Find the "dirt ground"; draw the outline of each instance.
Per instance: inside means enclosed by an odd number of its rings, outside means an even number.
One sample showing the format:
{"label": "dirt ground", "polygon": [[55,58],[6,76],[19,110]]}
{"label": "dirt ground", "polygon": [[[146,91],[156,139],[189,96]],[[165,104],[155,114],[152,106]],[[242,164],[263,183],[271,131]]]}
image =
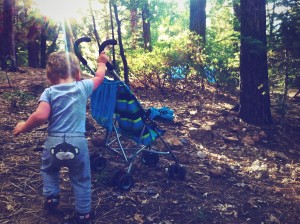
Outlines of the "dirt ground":
{"label": "dirt ground", "polygon": [[[159,122],[167,131],[166,138],[174,148],[174,152],[186,169],[187,173],[185,181],[170,180],[166,174],[166,169],[173,160],[167,156],[161,156],[158,165],[154,167],[144,166],[137,157],[132,173],[135,184],[129,191],[122,191],[106,184],[107,177],[115,168],[124,168],[125,164],[111,153],[107,154],[107,169],[100,173],[93,173],[93,209],[96,213],[92,223],[114,224],[123,223],[167,224],[176,223],[184,224],[215,223],[234,224],[243,223],[264,224],[269,223],[282,224],[286,223],[295,224],[300,223],[300,138],[299,99],[289,99],[286,119],[280,123],[277,111],[273,109],[274,125],[262,127],[245,124],[239,119],[234,111],[230,109],[238,102],[236,97],[222,90],[209,87],[203,90],[195,84],[182,91],[169,91],[164,94],[141,87],[133,88],[135,94],[145,108],[166,106],[174,110],[176,119],[172,122]],[[0,224],[10,223],[17,224],[60,223],[65,219],[73,215],[74,198],[66,169],[62,169],[61,182],[61,203],[57,212],[51,214],[43,209],[42,182],[39,169],[41,152],[35,149],[42,147],[46,136],[46,125],[42,126],[29,133],[13,139],[12,131],[16,123],[27,118],[30,113],[34,111],[39,95],[48,84],[43,70],[37,69],[21,68],[25,73],[8,73],[11,88],[4,72],[0,72],[0,108],[1,112],[0,123],[0,180]],[[87,136],[92,154],[102,149],[92,144],[92,140],[104,136],[104,129],[94,122],[88,112]]]}

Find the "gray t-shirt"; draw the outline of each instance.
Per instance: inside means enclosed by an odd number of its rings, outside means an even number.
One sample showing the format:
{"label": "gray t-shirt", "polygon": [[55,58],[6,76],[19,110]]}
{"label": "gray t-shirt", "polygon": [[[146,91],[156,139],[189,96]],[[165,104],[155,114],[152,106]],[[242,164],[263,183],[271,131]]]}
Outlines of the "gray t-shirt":
{"label": "gray t-shirt", "polygon": [[62,84],[55,85],[45,89],[40,98],[39,101],[44,101],[49,103],[51,107],[51,110],[49,118],[48,132],[67,133],[85,133],[86,111],[86,107],[87,101],[93,90],[94,85],[92,79],[88,79],[84,80],[70,83]]}

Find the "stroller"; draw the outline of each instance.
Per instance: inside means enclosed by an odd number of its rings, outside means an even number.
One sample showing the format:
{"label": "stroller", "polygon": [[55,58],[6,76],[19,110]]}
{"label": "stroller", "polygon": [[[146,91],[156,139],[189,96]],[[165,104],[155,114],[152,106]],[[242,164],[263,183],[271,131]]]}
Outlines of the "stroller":
{"label": "stroller", "polygon": [[[91,113],[94,120],[106,130],[106,134],[104,142],[104,149],[102,153],[98,153],[91,155],[91,168],[93,171],[100,172],[106,167],[107,162],[104,156],[106,151],[109,150],[115,153],[122,158],[127,166],[126,170],[118,169],[112,175],[111,183],[122,190],[128,190],[133,187],[134,181],[131,173],[133,165],[137,157],[141,154],[141,161],[144,165],[151,166],[157,165],[160,155],[168,155],[173,159],[175,163],[170,165],[167,169],[167,174],[170,179],[177,179],[184,180],[186,175],[186,171],[177,158],[168,144],[164,140],[162,136],[165,132],[151,118],[151,110],[144,110],[138,100],[127,85],[123,82],[115,71],[112,65],[108,62],[106,65],[108,70],[113,75],[114,80],[106,78],[102,84],[93,93],[91,97]],[[84,37],[75,41],[74,46],[75,52],[80,61],[95,75],[94,71],[88,66],[86,61],[80,53],[78,47],[81,42],[90,42],[90,38]],[[107,45],[115,45],[118,43],[114,40],[106,40],[99,47],[99,53],[103,51]],[[155,144],[159,139],[162,143],[164,149],[159,149]],[[126,140],[131,142],[130,148],[125,147]]]}

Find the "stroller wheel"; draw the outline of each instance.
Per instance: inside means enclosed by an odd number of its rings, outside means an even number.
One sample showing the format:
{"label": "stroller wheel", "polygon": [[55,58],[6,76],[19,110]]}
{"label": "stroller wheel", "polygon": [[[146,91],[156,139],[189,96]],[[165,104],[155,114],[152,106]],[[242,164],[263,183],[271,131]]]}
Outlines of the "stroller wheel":
{"label": "stroller wheel", "polygon": [[122,175],[118,181],[118,184],[117,185],[119,189],[126,191],[130,189],[134,184],[134,182],[133,177],[128,173],[126,173]]}
{"label": "stroller wheel", "polygon": [[142,164],[146,165],[151,167],[152,166],[156,166],[159,161],[159,155],[156,153],[151,153],[153,152],[144,151],[142,156],[141,159]]}
{"label": "stroller wheel", "polygon": [[169,166],[168,171],[168,175],[169,179],[174,179],[185,180],[186,173],[186,169],[181,165],[177,164],[173,164]]}
{"label": "stroller wheel", "polygon": [[127,173],[123,170],[119,169],[118,169],[114,171],[111,176],[111,184],[112,186],[116,186],[117,185],[120,178],[122,176]]}
{"label": "stroller wheel", "polygon": [[106,168],[107,163],[106,159],[100,156],[92,156],[91,159],[91,169],[96,172],[100,172]]}

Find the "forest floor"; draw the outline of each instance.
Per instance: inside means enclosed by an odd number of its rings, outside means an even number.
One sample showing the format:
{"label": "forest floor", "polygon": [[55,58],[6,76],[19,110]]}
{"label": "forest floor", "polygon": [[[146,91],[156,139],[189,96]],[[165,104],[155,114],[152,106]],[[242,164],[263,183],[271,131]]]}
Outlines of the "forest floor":
{"label": "forest floor", "polygon": [[[170,180],[166,174],[166,168],[173,160],[167,156],[160,156],[160,160],[156,167],[147,167],[137,158],[131,174],[136,184],[127,192],[107,185],[105,180],[110,171],[126,165],[121,160],[108,153],[106,170],[99,174],[93,173],[93,209],[96,213],[92,223],[114,224],[123,223],[167,224],[176,223],[180,224],[219,223],[245,223],[262,224],[271,223],[280,224],[287,223],[296,224],[300,222],[300,99],[288,99],[288,112],[284,121],[280,123],[278,113],[273,109],[274,124],[269,126],[257,126],[246,124],[238,118],[236,112],[230,110],[237,102],[237,96],[209,85],[204,91],[194,82],[181,91],[166,91],[165,94],[136,85],[132,90],[145,108],[166,106],[174,110],[176,119],[172,122],[159,122],[167,131],[166,138],[174,148],[174,153],[187,170],[185,181]],[[25,73],[8,73],[12,88],[10,88],[4,72],[0,72],[0,108],[1,112],[0,123],[0,223],[27,224],[50,223],[59,223],[73,214],[74,199],[66,168],[61,171],[61,203],[56,213],[49,213],[43,209],[42,182],[39,169],[41,152],[34,149],[41,148],[46,137],[46,125],[42,126],[29,133],[13,138],[12,131],[16,123],[25,119],[35,110],[39,96],[48,83],[46,82],[45,71],[40,69],[21,68]],[[104,136],[104,130],[91,119],[91,115],[88,113],[88,122],[87,136],[91,153],[102,150],[91,143],[95,139]],[[274,95],[272,95],[272,109],[276,105]]]}

